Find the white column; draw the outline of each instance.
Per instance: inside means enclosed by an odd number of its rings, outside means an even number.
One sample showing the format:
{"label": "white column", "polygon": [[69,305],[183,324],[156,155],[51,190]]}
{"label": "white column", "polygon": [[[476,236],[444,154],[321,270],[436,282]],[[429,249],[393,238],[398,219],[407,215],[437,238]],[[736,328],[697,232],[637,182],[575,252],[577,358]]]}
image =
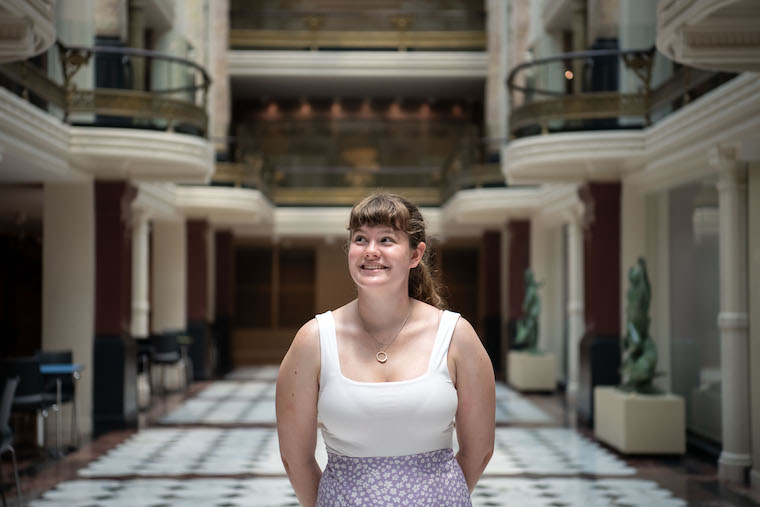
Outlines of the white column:
{"label": "white column", "polygon": [[[92,387],[95,305],[95,209],[93,183],[44,184],[43,239],[42,321],[42,348],[49,350],[71,349],[74,362],[83,364],[85,368],[77,385],[77,397],[80,433],[88,436],[92,430]],[[63,421],[71,420],[64,416]]]}
{"label": "white column", "polygon": [[[760,364],[760,161],[752,161],[748,169],[748,220],[749,242],[748,249],[750,253],[748,261],[749,277],[749,313],[751,317],[750,328],[750,364]],[[750,368],[751,389],[751,407],[752,433],[751,437],[753,449],[753,468],[750,473],[750,480],[752,487],[760,490],[760,371],[756,368]]]}
{"label": "white column", "polygon": [[719,477],[723,480],[743,482],[748,468],[752,465],[750,437],[749,389],[749,364],[747,278],[747,182],[746,163],[737,160],[735,150],[728,148],[713,148],[709,154],[710,163],[719,170],[720,284],[720,312],[717,320],[721,335],[722,407],[722,440],[723,447],[719,460]]}
{"label": "white column", "polygon": [[501,145],[506,142],[507,132],[507,97],[506,80],[508,69],[508,2],[501,0],[486,0],[487,16],[488,72],[486,84],[486,128],[489,141],[487,148],[489,153],[498,153]]}
{"label": "white column", "polygon": [[133,209],[132,218],[132,308],[131,335],[136,338],[145,338],[149,336],[149,312],[150,308],[149,299],[149,235],[150,229],[148,213],[144,210],[138,209]]}
{"label": "white column", "polygon": [[580,342],[585,331],[584,314],[584,269],[583,258],[584,252],[582,215],[581,210],[577,209],[572,212],[567,223],[568,229],[568,356],[568,364],[567,403],[571,411],[575,411],[576,407],[579,389],[580,361]]}
{"label": "white column", "polygon": [[153,267],[152,285],[153,291],[153,309],[152,330],[157,333],[184,330],[186,326],[186,288],[187,284],[186,275],[186,229],[184,219],[177,221],[154,221],[152,249]]}

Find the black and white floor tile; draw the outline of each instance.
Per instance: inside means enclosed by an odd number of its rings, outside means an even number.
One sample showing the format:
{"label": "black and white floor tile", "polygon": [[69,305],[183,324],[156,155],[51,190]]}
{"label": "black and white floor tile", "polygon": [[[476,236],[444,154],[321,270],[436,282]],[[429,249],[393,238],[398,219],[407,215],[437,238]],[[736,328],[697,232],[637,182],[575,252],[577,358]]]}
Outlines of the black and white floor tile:
{"label": "black and white floor tile", "polygon": [[[159,421],[165,425],[180,424],[225,425],[234,424],[275,424],[274,398],[275,392],[274,382],[250,381],[240,382],[220,381],[214,383]],[[496,422],[500,424],[553,423],[553,418],[514,391],[502,384],[497,384],[496,397]]]}
{"label": "black and white floor tile", "polygon": [[[30,507],[61,505],[72,507],[195,506],[216,506],[220,507],[255,506],[282,507],[299,505],[287,479],[278,477],[245,479],[184,479],[86,480],[65,482],[45,494],[43,498],[31,503]],[[673,496],[652,481],[633,479],[620,480],[616,479],[548,478],[537,479],[515,478],[484,478],[479,483],[472,496],[474,507],[530,506],[539,507],[585,507],[610,506],[684,507],[687,503]]]}
{"label": "black and white floor tile", "polygon": [[[75,507],[163,506],[298,506],[281,463],[274,417],[274,383],[277,367],[239,369],[222,381],[213,383],[163,419],[161,427],[141,431],[79,471],[80,479],[61,483],[29,504],[33,507],[63,505]],[[511,427],[497,427],[495,453],[473,495],[473,506],[525,505],[541,507],[612,506],[680,507],[686,504],[655,483],[633,477],[636,471],[604,448],[570,429],[555,426],[551,417],[507,386],[497,384],[497,422],[509,422]],[[319,435],[316,456],[322,468],[328,459]]]}

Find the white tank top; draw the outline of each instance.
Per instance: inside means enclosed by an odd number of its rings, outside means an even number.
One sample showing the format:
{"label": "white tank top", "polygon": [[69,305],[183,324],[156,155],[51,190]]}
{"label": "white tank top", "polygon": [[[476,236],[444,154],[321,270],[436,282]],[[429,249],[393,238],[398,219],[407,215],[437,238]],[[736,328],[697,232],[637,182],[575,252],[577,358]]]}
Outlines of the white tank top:
{"label": "white tank top", "polygon": [[330,311],[316,316],[319,328],[321,358],[320,389],[318,399],[318,423],[328,452],[353,457],[399,456],[423,453],[452,447],[452,437],[458,401],[456,390],[449,376],[447,361],[448,349],[459,314],[445,311],[441,317],[427,371],[421,376],[407,380],[388,382],[359,382],[344,377],[340,369],[334,318]]}

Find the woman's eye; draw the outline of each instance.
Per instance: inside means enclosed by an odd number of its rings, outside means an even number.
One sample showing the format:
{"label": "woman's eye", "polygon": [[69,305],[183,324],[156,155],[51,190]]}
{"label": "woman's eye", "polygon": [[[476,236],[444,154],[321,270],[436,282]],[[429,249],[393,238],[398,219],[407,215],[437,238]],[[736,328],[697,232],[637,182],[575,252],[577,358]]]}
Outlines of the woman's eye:
{"label": "woman's eye", "polygon": [[365,238],[362,236],[356,236],[354,240],[356,242],[360,242],[364,241]]}

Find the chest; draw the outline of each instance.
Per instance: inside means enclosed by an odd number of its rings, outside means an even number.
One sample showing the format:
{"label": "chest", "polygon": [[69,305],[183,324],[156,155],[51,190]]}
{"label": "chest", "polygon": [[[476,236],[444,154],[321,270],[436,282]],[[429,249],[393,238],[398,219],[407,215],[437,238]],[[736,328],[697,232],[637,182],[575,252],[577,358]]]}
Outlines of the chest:
{"label": "chest", "polygon": [[436,332],[424,332],[420,333],[408,332],[401,335],[388,347],[384,351],[387,355],[386,363],[380,363],[377,359],[377,353],[385,347],[358,333],[347,333],[342,336],[337,336],[337,344],[340,369],[343,376],[351,380],[362,382],[392,382],[413,379],[421,376],[428,372],[432,352],[436,344]]}

